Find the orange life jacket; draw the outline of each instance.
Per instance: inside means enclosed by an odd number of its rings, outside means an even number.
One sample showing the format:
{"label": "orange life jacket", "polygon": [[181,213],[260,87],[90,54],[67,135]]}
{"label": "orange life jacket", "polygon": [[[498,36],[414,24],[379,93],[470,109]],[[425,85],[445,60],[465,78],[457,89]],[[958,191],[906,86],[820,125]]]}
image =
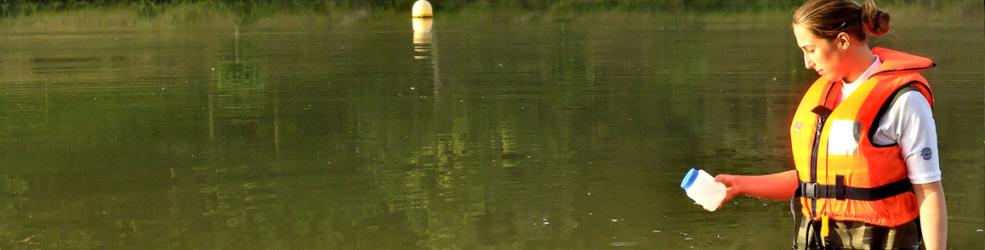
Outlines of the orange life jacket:
{"label": "orange life jacket", "polygon": [[898,144],[883,146],[873,144],[871,139],[879,118],[889,107],[897,92],[909,86],[919,91],[933,107],[934,100],[926,79],[918,72],[936,66],[930,59],[882,48],[876,48],[871,51],[882,60],[882,64],[870,78],[864,82],[849,96],[837,104],[841,83],[821,77],[810,87],[798,107],[790,128],[793,157],[801,184],[797,193],[800,198],[804,215],[818,221],[822,216],[841,221],[857,221],[884,226],[897,226],[917,218],[918,208],[912,186],[907,178],[907,169]]}

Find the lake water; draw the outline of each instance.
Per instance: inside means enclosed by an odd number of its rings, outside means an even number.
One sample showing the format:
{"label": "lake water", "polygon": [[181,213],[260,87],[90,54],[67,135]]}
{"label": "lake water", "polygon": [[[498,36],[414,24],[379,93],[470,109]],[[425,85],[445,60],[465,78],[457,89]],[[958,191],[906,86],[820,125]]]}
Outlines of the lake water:
{"label": "lake water", "polygon": [[[527,12],[463,11],[433,19],[432,32],[415,34],[406,13],[364,11],[345,15],[280,15],[244,23],[214,12],[192,10],[155,17],[138,17],[127,12],[91,10],[3,19],[0,37],[0,248],[181,249],[584,249],[625,248],[656,249],[789,249],[793,225],[787,202],[738,198],[712,214],[691,203],[677,184],[687,169],[696,166],[717,173],[760,174],[792,169],[786,129],[798,100],[817,74],[805,69],[785,13],[704,17],[612,12],[557,17]],[[914,12],[933,20],[967,20],[953,23],[911,21],[894,24],[892,36],[875,40],[876,44],[934,58],[939,67],[924,73],[933,85],[938,104],[935,108],[950,225],[950,247],[967,250],[985,244],[985,134],[985,34],[980,9],[961,12]],[[917,20],[902,13],[893,20]]]}

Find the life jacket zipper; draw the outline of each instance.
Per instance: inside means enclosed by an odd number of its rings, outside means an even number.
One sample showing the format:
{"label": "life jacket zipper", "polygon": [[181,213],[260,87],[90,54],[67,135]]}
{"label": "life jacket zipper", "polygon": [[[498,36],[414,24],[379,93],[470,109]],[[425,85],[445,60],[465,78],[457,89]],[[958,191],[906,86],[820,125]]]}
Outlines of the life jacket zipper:
{"label": "life jacket zipper", "polygon": [[[819,116],[815,131],[816,131],[813,143],[810,166],[811,183],[817,183],[817,167],[818,149],[820,142],[820,136],[822,135],[823,127],[826,121],[827,116],[818,115]],[[811,199],[812,203],[811,209],[811,213],[812,221],[816,216],[816,197]]]}
{"label": "life jacket zipper", "polygon": [[[825,106],[821,105],[814,108],[812,112],[819,116],[815,129],[815,135],[813,139],[813,145],[811,153],[810,170],[810,181],[809,185],[817,186],[817,169],[818,155],[821,137],[826,120],[833,111]],[[809,223],[814,224],[814,219],[817,218],[817,200],[816,193],[809,194],[811,202],[811,210]],[[808,230],[808,235],[804,236],[808,239],[813,235],[817,241],[817,246],[821,248],[826,248],[824,241],[821,237],[816,228],[812,230]],[[810,188],[811,192],[816,192],[816,188]],[[808,240],[808,245],[810,241]]]}

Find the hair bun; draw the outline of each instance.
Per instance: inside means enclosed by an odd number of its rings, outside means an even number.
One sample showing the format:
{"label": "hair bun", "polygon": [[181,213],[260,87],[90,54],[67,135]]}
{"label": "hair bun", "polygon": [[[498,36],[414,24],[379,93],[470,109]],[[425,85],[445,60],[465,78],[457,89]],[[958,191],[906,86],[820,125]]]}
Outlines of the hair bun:
{"label": "hair bun", "polygon": [[876,36],[881,36],[888,32],[890,27],[890,15],[887,13],[877,8],[873,0],[868,0],[862,5],[861,16],[862,22],[866,32]]}

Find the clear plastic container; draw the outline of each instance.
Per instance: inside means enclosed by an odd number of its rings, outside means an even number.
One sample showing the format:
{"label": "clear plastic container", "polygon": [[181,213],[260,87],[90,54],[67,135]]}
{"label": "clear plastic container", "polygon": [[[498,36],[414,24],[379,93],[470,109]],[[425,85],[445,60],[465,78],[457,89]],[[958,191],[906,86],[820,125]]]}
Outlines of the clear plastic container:
{"label": "clear plastic container", "polygon": [[726,187],[725,185],[714,180],[712,176],[703,170],[691,168],[684,177],[681,184],[681,188],[685,189],[687,196],[689,197],[708,211],[715,211],[719,206],[726,194]]}

